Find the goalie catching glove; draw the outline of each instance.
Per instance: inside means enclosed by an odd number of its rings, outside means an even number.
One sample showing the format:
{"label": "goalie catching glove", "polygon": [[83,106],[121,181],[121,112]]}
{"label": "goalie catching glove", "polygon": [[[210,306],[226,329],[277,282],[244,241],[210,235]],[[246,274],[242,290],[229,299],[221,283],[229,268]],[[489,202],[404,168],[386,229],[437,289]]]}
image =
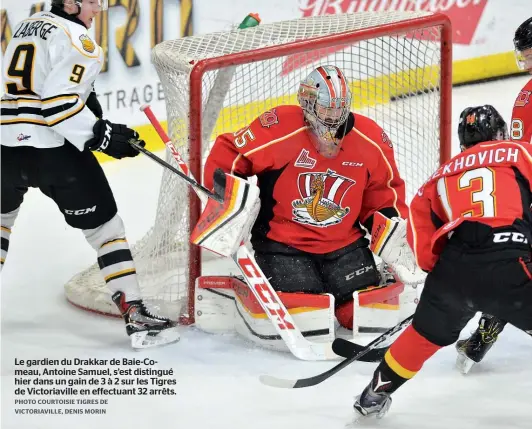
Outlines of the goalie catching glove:
{"label": "goalie catching glove", "polygon": [[219,203],[213,199],[209,199],[203,212],[191,235],[191,242],[202,247],[224,256],[230,256],[235,253],[242,242],[247,240],[260,208],[259,188],[244,179],[225,173],[218,168],[214,174],[214,193],[223,197],[223,202]]}
{"label": "goalie catching glove", "polygon": [[398,217],[388,218],[377,211],[374,215],[373,225],[371,235],[371,243],[370,248],[374,254],[378,256],[393,269],[394,273],[398,276],[401,281],[406,284],[418,284],[424,282],[426,274],[417,266],[414,255],[407,241],[406,234],[407,228],[406,221]]}
{"label": "goalie catching glove", "polygon": [[115,124],[103,119],[99,119],[93,127],[94,137],[85,143],[85,147],[93,151],[97,151],[102,152],[114,158],[119,159],[126,157],[136,157],[139,153],[134,147],[129,144],[129,140],[135,140],[144,148],[145,142],[139,139],[139,134],[135,131],[122,124]]}

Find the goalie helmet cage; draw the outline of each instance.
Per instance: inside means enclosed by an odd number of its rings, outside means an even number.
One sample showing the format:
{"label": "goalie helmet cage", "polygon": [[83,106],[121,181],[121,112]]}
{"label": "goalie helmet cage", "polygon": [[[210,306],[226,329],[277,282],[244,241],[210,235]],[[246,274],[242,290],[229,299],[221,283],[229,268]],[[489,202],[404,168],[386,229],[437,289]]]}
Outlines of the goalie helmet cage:
{"label": "goalie helmet cage", "polygon": [[[406,183],[408,201],[440,163],[450,158],[451,138],[452,45],[450,21],[444,14],[421,12],[391,11],[319,16],[261,25],[251,28],[187,37],[158,44],[153,50],[152,59],[164,87],[169,135],[196,178],[202,178],[202,166],[217,134],[236,132],[264,112],[280,104],[297,104],[296,94],[300,81],[317,65],[335,64],[347,75],[353,93],[352,110],[376,120],[392,141],[399,170]],[[148,305],[166,316],[186,324],[194,323],[194,281],[202,272],[201,253],[198,247],[189,245],[190,225],[195,225],[201,210],[199,200],[184,182],[173,173],[165,170],[161,182],[154,225],[132,248],[142,293]],[[111,315],[118,314],[96,264],[71,279],[65,286],[67,299],[73,304],[88,310]],[[212,256],[210,274],[227,272],[226,263]],[[169,153],[166,160],[177,166]]]}

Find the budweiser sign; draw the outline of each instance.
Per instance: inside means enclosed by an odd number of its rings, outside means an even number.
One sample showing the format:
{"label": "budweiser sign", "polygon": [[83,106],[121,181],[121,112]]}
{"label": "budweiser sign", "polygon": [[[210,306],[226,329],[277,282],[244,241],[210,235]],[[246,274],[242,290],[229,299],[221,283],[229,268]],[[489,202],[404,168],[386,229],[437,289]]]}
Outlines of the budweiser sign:
{"label": "budweiser sign", "polygon": [[[470,45],[488,0],[299,0],[299,8],[304,17],[318,16],[320,15],[365,12],[404,11],[422,11],[436,13],[443,13],[449,17],[453,26],[453,44]],[[284,62],[282,74],[286,74],[295,69],[343,48],[342,46],[325,49],[315,52],[290,56]],[[415,34],[411,37],[421,37]],[[313,58],[305,58],[306,55]]]}

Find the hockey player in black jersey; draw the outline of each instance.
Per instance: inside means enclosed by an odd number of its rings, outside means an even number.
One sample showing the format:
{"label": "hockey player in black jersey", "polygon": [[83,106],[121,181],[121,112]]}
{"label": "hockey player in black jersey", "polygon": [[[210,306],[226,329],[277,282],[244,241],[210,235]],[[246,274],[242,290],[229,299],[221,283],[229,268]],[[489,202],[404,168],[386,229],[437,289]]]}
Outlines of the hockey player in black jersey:
{"label": "hockey player in black jersey", "polygon": [[97,14],[107,8],[107,0],[52,0],[51,11],[36,13],[16,26],[3,58],[3,79],[5,90],[1,103],[1,265],[6,260],[11,232],[28,187],[38,188],[55,202],[69,225],[82,231],[90,245],[96,250],[98,262],[102,275],[126,323],[126,330],[135,349],[174,342],[180,338],[175,323],[150,312],[142,300],[133,259],[114,197],[104,173],[92,151],[99,151],[117,159],[137,156],[138,152],[128,143],[131,139],[144,145],[137,132],[122,124],[116,124],[102,118],[102,109],[93,90],[93,83],[100,71],[104,60],[102,49],[90,38],[88,30]]}

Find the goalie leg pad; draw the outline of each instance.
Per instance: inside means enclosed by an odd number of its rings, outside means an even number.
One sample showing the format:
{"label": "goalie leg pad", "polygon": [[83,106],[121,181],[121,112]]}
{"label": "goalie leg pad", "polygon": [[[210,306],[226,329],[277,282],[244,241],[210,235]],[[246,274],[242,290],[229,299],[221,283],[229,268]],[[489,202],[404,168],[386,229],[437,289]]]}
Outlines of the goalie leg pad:
{"label": "goalie leg pad", "polygon": [[404,285],[399,282],[395,282],[381,286],[375,286],[353,292],[353,299],[339,306],[336,310],[336,317],[341,326],[354,331],[354,337],[359,332],[383,332],[396,324],[399,318],[398,313],[401,308],[400,303],[400,296],[404,289]]}
{"label": "goalie leg pad", "polygon": [[212,199],[209,199],[203,212],[191,235],[191,242],[223,256],[229,256],[235,253],[241,243],[247,240],[260,208],[259,187],[243,179],[226,173],[220,184],[219,173],[215,177],[215,185],[216,193],[225,196],[222,204]]}
{"label": "goalie leg pad", "polygon": [[[279,351],[288,351],[287,347],[259,303],[250,291],[248,286],[238,278],[223,276],[206,276],[196,279],[196,326],[203,331],[217,334],[235,331],[248,340],[262,347]],[[318,295],[299,293],[285,293],[279,292],[278,296],[305,337],[314,340],[322,340],[331,342],[334,338],[334,298],[327,294]]]}
{"label": "goalie leg pad", "polygon": [[[321,341],[332,342],[334,338],[334,298],[328,294],[319,295],[300,293],[287,293],[279,292],[278,296],[292,317],[295,324],[305,338],[314,341]],[[288,351],[286,344],[280,336],[259,303],[251,293],[246,285],[242,283],[235,287],[236,308],[235,327],[237,332],[245,338],[262,347],[279,351]]]}

